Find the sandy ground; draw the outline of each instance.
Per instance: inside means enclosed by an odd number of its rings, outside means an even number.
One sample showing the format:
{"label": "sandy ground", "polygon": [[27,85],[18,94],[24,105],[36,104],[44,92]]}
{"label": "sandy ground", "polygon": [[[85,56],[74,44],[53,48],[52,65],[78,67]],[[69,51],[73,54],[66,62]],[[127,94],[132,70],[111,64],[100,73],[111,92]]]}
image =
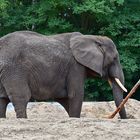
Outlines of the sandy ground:
{"label": "sandy ground", "polygon": [[46,103],[42,102],[38,103],[29,103],[28,108],[28,119],[15,119],[15,113],[11,105],[8,108],[7,115],[7,119],[0,119],[0,140],[106,140],[140,140],[140,102],[130,99],[126,106],[128,115],[131,119],[124,120],[118,119],[118,115],[113,119],[109,120],[104,118],[115,110],[114,102],[87,102],[83,103],[82,113],[81,114],[81,118],[69,118],[67,114],[63,108],[59,104],[55,103]]}

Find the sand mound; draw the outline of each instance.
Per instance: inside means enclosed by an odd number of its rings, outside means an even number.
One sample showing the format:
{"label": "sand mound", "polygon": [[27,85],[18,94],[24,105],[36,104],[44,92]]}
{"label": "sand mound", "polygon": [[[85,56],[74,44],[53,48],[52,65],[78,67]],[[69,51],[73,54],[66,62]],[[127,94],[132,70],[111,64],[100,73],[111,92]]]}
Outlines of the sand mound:
{"label": "sand mound", "polygon": [[[36,102],[34,103],[29,103],[27,109],[28,118],[40,118],[46,116],[50,118],[54,117],[61,118],[67,118],[68,116],[66,112],[63,107],[59,104],[55,102]],[[112,102],[84,102],[83,105],[82,110],[81,117],[88,118],[101,119],[105,118],[113,112],[116,108],[114,101],[110,101]],[[127,103],[125,105],[127,112],[127,116],[131,119],[140,119],[140,102],[136,100],[132,99],[129,99]],[[9,108],[7,114],[8,118],[16,118],[15,113],[13,108],[10,104],[10,108],[8,107]],[[120,118],[119,117],[118,113],[115,118],[116,119]]]}
{"label": "sand mound", "polygon": [[105,140],[103,139],[112,140],[125,139],[129,140],[140,139],[140,102],[129,98],[129,102],[125,105],[127,110],[128,116],[133,119],[122,120],[118,119],[118,114],[113,120],[103,119],[115,110],[114,102],[84,102],[80,119],[73,118],[69,118],[63,107],[56,103],[46,103],[42,102],[36,103],[29,103],[27,112],[28,114],[28,119],[16,119],[14,110],[9,105],[7,113],[7,119],[0,119],[0,140],[39,140],[37,139],[44,140]]}

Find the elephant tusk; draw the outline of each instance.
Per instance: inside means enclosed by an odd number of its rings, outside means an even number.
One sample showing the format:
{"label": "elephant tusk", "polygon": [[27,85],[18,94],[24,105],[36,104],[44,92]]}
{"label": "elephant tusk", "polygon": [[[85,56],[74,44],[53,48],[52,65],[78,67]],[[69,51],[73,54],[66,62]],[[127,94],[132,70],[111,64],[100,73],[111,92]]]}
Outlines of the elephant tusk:
{"label": "elephant tusk", "polygon": [[110,79],[108,79],[108,82],[111,88],[112,88],[112,83]]}
{"label": "elephant tusk", "polygon": [[117,77],[116,79],[115,77],[115,80],[120,87],[123,91],[127,92],[127,90],[124,86]]}

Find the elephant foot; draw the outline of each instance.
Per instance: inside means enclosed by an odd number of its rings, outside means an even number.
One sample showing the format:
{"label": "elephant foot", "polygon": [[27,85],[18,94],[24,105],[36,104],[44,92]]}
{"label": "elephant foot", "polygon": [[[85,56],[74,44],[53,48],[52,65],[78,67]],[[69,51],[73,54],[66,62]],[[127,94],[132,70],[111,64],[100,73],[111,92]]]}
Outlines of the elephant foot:
{"label": "elephant foot", "polygon": [[27,118],[27,115],[26,110],[15,110],[16,112],[16,117],[19,118]]}
{"label": "elephant foot", "polygon": [[23,106],[16,106],[15,104],[14,108],[15,106],[16,117],[19,118],[27,118],[26,107],[26,106],[21,105]]}
{"label": "elephant foot", "polygon": [[69,99],[69,117],[81,118],[80,117],[82,105],[82,102],[83,98],[84,97],[80,96],[79,96],[77,101],[77,98],[74,97],[74,98]]}
{"label": "elephant foot", "polygon": [[82,96],[81,96],[77,99],[78,98],[74,98],[68,99],[69,98],[59,99],[55,99],[55,101],[59,102],[64,108],[68,114],[70,118],[71,117],[80,118],[81,111],[82,105]]}

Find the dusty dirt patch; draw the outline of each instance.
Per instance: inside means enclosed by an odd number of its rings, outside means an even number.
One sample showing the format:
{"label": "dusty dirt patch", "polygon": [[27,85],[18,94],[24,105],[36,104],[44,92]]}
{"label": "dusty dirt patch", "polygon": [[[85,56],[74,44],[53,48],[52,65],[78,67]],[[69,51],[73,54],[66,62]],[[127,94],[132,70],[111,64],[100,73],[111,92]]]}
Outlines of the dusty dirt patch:
{"label": "dusty dirt patch", "polygon": [[112,140],[139,140],[140,138],[140,102],[131,99],[126,105],[127,110],[128,114],[131,118],[136,118],[134,119],[122,120],[118,119],[118,116],[112,120],[104,119],[104,117],[111,113],[115,109],[114,102],[84,102],[81,117],[80,119],[73,118],[69,118],[67,114],[61,106],[55,103],[37,103],[29,104],[28,109],[28,119],[16,119],[14,111],[10,110],[7,113],[7,119],[0,119],[0,140],[39,140],[95,140],[105,140],[103,139]]}

